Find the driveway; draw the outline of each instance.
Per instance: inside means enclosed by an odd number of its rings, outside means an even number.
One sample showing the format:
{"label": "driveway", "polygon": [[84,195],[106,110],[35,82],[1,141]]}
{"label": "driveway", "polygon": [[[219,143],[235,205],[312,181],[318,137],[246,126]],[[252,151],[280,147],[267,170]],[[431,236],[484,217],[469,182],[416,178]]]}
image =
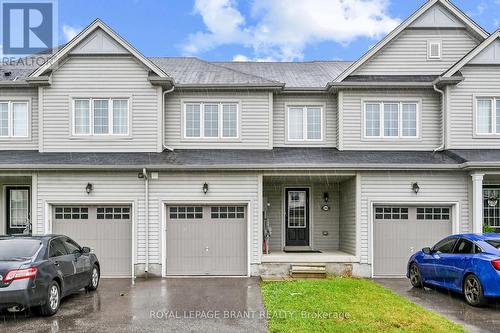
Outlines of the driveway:
{"label": "driveway", "polygon": [[56,332],[60,331],[95,332],[162,332],[166,331],[179,332],[193,331],[212,332],[267,332],[266,322],[262,316],[264,309],[260,291],[258,278],[180,278],[178,279],[151,279],[147,280],[137,279],[134,284],[130,279],[103,279],[97,292],[91,293],[82,292],[63,300],[59,313],[49,318],[42,318],[25,313],[17,314],[0,314],[0,333],[17,331],[32,332]]}
{"label": "driveway", "polygon": [[439,289],[417,289],[413,288],[407,279],[375,279],[374,281],[417,304],[429,309],[446,317],[451,320],[463,325],[466,329],[472,332],[498,332],[500,329],[500,301],[493,301],[487,308],[474,308],[466,304],[462,295],[455,294]]}

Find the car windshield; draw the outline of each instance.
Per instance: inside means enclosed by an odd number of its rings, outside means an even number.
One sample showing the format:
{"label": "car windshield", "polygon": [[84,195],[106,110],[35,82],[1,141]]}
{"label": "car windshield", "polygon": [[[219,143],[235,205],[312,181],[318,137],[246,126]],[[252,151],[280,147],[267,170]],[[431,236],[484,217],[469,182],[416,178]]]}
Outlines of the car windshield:
{"label": "car windshield", "polygon": [[497,249],[500,249],[500,240],[486,240],[486,242]]}
{"label": "car windshield", "polygon": [[0,261],[15,260],[27,258],[31,258],[36,252],[40,247],[41,242],[39,240],[31,239],[0,239]]}

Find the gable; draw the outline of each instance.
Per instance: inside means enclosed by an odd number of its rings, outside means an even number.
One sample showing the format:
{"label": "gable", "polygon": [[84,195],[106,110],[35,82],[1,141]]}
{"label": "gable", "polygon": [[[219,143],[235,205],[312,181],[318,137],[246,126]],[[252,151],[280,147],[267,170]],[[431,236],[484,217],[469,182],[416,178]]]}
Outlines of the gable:
{"label": "gable", "polygon": [[112,38],[101,29],[97,29],[93,33],[88,36],[69,53],[72,54],[129,54],[129,52],[115,40]]}
{"label": "gable", "polygon": [[500,38],[497,38],[496,40],[489,45],[470,61],[469,64],[500,64]]}
{"label": "gable", "polygon": [[465,28],[465,24],[461,21],[448,10],[440,4],[435,4],[423,14],[414,21],[409,27],[416,28]]}

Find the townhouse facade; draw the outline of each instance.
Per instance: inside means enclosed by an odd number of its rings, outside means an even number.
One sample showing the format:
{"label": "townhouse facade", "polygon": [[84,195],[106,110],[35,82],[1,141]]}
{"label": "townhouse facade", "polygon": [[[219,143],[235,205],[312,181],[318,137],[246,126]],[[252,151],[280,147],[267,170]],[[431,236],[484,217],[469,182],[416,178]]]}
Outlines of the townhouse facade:
{"label": "townhouse facade", "polygon": [[54,53],[35,55],[36,60],[20,62],[0,68],[0,235],[30,232],[34,234],[63,233],[94,249],[101,261],[103,276],[249,276],[287,273],[293,263],[323,263],[329,272],[368,277],[404,275],[410,254],[450,234],[500,229],[500,32],[488,33],[448,0],[430,0],[357,61],[322,61],[287,63],[209,62],[194,58],[147,58],[100,20],[96,20],[72,40]]}

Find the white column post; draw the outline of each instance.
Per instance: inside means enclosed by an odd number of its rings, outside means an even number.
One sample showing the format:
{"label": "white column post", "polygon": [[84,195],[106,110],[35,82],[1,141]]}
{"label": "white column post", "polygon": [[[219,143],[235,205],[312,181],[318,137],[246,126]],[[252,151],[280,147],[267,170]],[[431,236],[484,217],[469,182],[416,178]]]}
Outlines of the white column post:
{"label": "white column post", "polygon": [[473,205],[472,209],[473,213],[472,233],[483,233],[483,182],[484,174],[476,173],[471,174],[472,180],[472,195]]}

